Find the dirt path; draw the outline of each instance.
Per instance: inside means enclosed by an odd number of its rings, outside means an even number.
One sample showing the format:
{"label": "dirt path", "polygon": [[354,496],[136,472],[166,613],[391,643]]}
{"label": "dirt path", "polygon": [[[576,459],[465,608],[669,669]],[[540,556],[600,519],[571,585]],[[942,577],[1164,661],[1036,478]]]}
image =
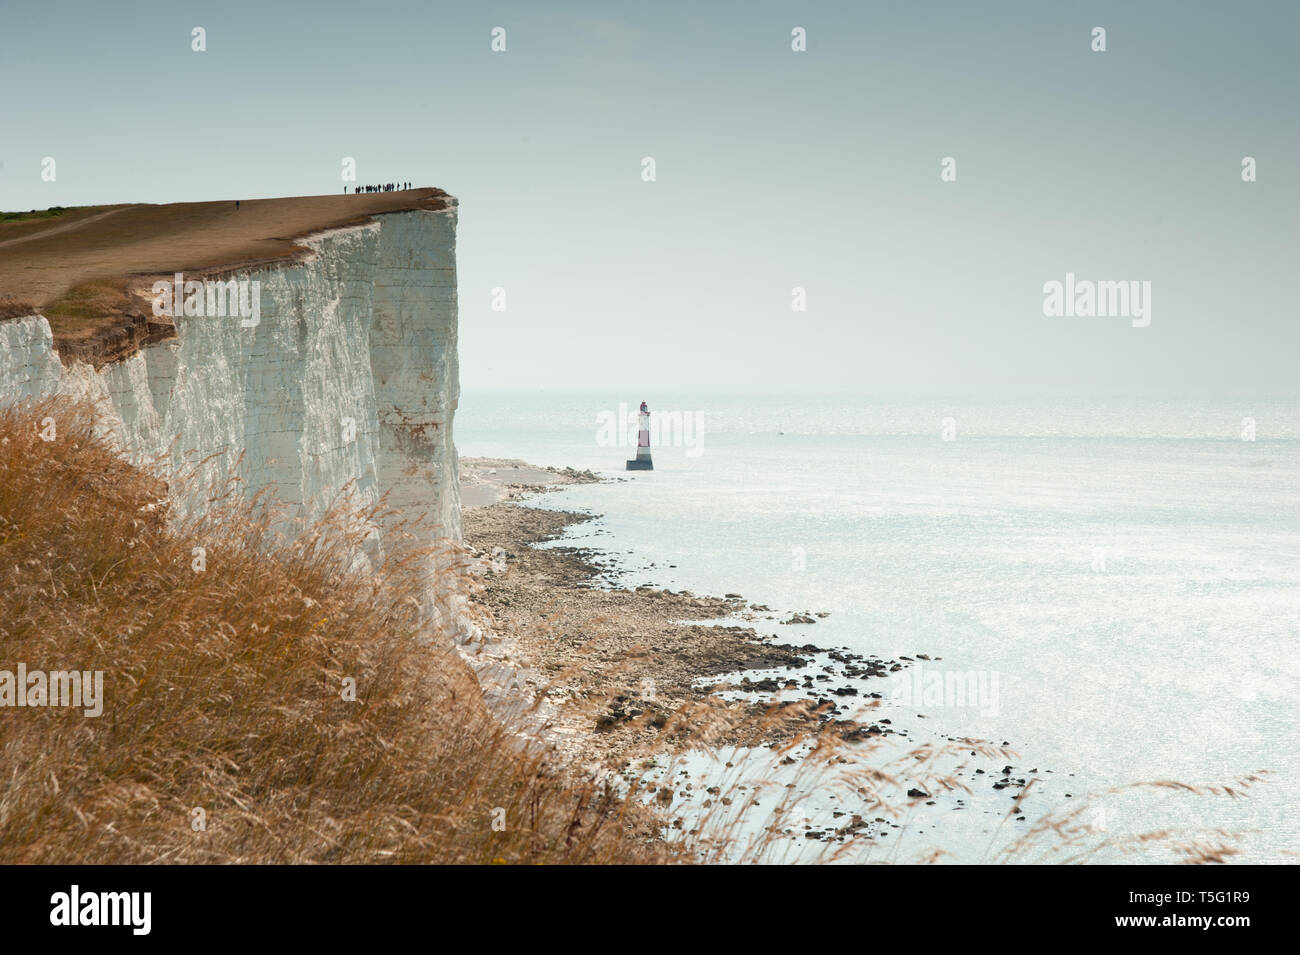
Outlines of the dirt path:
{"label": "dirt path", "polygon": [[0,241],[0,248],[12,246],[65,233],[83,228],[110,216],[122,212],[126,207],[119,207],[91,216],[16,238]]}

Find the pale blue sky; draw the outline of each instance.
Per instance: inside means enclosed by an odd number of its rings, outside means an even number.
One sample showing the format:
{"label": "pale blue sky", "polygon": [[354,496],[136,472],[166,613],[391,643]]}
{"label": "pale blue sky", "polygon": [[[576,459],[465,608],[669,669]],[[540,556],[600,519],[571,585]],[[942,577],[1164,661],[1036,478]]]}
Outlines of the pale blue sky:
{"label": "pale blue sky", "polygon": [[[474,3],[42,3],[6,2],[0,12],[0,209],[341,192],[340,159],[356,157],[361,181],[408,179],[458,195],[462,376],[467,385],[625,386],[639,396],[676,388],[947,394],[1300,392],[1297,243],[1300,215],[1298,4],[1283,3]],[[1070,271],[1085,279],[1152,281],[1152,325],[1138,330],[1125,319],[1045,318],[1042,285]],[[790,311],[791,287],[807,288],[809,311]],[[58,182],[40,181],[41,157],[57,158]],[[507,52],[490,52],[490,29],[507,28]],[[807,28],[808,52],[789,50],[793,26]],[[957,157],[957,182],[939,180],[943,156]],[[1090,51],[1092,27],[1107,28],[1107,53]],[[1242,183],[1239,163],[1257,158],[1259,182]],[[190,51],[191,27],[207,29],[207,52]],[[658,182],[640,180],[641,157],[656,158]],[[507,311],[490,310],[494,286],[506,288]]]}

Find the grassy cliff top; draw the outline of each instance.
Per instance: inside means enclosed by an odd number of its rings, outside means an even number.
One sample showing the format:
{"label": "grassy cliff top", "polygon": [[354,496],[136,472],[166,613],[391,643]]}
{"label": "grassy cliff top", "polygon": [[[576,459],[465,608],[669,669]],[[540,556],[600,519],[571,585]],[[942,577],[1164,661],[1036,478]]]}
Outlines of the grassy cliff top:
{"label": "grassy cliff top", "polygon": [[[95,206],[0,214],[0,320],[38,312],[48,317],[61,351],[103,337],[103,333],[144,319],[131,290],[150,285],[154,277],[179,271],[195,278],[291,258],[306,252],[298,240],[311,233],[363,223],[378,214],[419,209],[437,211],[449,207],[448,194],[434,187],[399,192],[242,200],[238,209],[233,201]],[[103,348],[93,347],[89,351],[107,358]]]}

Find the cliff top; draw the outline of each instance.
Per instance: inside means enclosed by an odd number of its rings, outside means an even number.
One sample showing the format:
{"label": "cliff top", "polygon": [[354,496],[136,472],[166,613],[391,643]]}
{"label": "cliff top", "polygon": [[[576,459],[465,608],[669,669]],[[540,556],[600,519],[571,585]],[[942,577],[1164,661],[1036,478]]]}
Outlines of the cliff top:
{"label": "cliff top", "polygon": [[79,357],[96,364],[122,357],[148,341],[168,337],[170,328],[157,322],[138,294],[157,278],[179,272],[197,278],[293,258],[308,251],[298,240],[313,233],[366,222],[378,214],[420,209],[439,211],[448,208],[451,199],[439,188],[423,188],[396,192],[242,200],[237,210],[234,200],[164,204],[128,204],[72,208],[0,217],[0,320],[40,312],[49,320],[60,355]]}

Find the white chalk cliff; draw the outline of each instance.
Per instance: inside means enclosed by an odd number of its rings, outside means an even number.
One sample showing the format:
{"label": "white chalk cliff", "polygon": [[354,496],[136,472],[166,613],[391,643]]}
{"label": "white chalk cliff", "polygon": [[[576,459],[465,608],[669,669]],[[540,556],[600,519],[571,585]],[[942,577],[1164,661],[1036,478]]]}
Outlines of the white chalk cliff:
{"label": "white chalk cliff", "polygon": [[[65,367],[56,353],[50,327],[39,314],[0,323],[0,403],[64,393],[88,397],[100,407],[102,426],[132,460],[184,471],[205,458],[204,479],[238,475],[247,494],[270,489],[301,518],[310,521],[345,498],[362,508],[385,496],[399,519],[428,515],[426,538],[461,538],[460,503],[452,424],[459,397],[455,252],[456,206],[450,199],[446,210],[384,213],[363,225],[319,233],[300,240],[311,252],[298,260],[230,273],[229,278],[261,282],[261,315],[257,327],[243,328],[239,318],[175,317],[177,338],[145,347],[129,357],[97,369],[76,361]],[[384,528],[375,528],[371,547],[384,549]],[[194,501],[176,500],[183,510]]]}

